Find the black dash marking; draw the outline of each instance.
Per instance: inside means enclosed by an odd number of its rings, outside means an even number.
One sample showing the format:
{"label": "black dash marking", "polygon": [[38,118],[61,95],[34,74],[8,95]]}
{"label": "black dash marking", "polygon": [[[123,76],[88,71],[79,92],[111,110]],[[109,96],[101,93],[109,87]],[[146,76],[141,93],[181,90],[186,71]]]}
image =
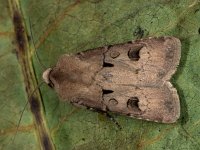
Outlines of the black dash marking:
{"label": "black dash marking", "polygon": [[114,65],[110,63],[104,62],[103,63],[103,67],[113,67]]}
{"label": "black dash marking", "polygon": [[114,92],[112,90],[108,90],[102,89],[103,95],[106,94],[110,94]]}
{"label": "black dash marking", "polygon": [[200,35],[200,29],[199,27],[198,32]]}

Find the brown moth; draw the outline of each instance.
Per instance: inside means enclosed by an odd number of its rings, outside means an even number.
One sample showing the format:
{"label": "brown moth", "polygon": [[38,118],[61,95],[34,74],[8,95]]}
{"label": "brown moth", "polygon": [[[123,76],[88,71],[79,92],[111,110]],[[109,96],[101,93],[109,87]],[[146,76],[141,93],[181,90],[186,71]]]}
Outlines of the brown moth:
{"label": "brown moth", "polygon": [[47,69],[43,74],[43,78],[46,83],[51,85],[62,99],[70,102],[77,106],[86,106],[84,107],[105,111],[109,111],[125,115],[132,117],[156,122],[169,123],[175,122],[180,117],[180,106],[179,97],[176,90],[169,81],[171,77],[175,72],[181,56],[181,45],[180,40],[174,37],[167,37],[151,38],[143,39],[129,42],[124,44],[120,44],[98,48],[72,55],[65,54],[60,57],[55,67]]}

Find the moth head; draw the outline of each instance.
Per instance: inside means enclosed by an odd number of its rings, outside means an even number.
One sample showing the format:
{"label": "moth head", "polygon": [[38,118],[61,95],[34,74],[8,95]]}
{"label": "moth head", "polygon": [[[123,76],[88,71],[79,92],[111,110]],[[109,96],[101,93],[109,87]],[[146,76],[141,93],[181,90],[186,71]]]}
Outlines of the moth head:
{"label": "moth head", "polygon": [[53,84],[50,79],[50,73],[52,70],[52,68],[49,68],[47,69],[43,72],[42,77],[45,83],[49,85],[51,87],[53,87]]}

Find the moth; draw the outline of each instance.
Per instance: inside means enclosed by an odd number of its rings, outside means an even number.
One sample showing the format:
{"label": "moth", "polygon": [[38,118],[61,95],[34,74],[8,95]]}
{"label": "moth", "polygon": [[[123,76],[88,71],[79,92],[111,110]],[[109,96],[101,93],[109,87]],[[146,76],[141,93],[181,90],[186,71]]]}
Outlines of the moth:
{"label": "moth", "polygon": [[166,36],[162,37],[152,37],[128,42],[123,44],[119,44],[97,48],[74,54],[65,54],[61,56],[55,66],[46,70],[43,74],[44,81],[54,89],[62,100],[67,101],[79,107],[85,107],[105,111],[109,111],[135,118],[164,123],[172,123],[176,122],[180,115],[180,106],[179,97],[176,90],[170,82],[170,78],[175,72],[180,60],[181,52],[181,45],[180,40],[174,37]]}

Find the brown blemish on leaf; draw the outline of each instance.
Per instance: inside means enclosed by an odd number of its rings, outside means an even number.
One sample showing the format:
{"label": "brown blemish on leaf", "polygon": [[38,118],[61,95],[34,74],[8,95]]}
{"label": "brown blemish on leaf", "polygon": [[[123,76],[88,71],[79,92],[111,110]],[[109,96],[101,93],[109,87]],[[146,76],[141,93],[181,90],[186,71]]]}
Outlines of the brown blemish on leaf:
{"label": "brown blemish on leaf", "polygon": [[41,115],[41,107],[39,102],[37,98],[33,96],[32,96],[29,101],[30,105],[31,111],[34,115],[36,120],[37,124],[40,125],[42,120]]}
{"label": "brown blemish on leaf", "polygon": [[26,40],[25,33],[24,29],[25,31],[22,21],[22,17],[16,9],[13,14],[13,21],[15,33],[16,41],[18,46],[18,50],[20,51],[24,51],[26,47]]}
{"label": "brown blemish on leaf", "polygon": [[14,32],[0,32],[0,36],[13,36]]}
{"label": "brown blemish on leaf", "polygon": [[15,131],[25,132],[29,132],[34,129],[35,129],[35,127],[32,123],[31,125],[25,126],[21,126],[17,128],[15,127],[16,128],[3,129],[1,130],[0,135],[1,136],[3,136],[11,134],[15,134],[17,132]]}
{"label": "brown blemish on leaf", "polygon": [[41,145],[43,145],[43,149],[46,150],[51,150],[52,148],[51,142],[48,135],[44,134],[42,136],[42,142],[40,143],[44,143]]}

